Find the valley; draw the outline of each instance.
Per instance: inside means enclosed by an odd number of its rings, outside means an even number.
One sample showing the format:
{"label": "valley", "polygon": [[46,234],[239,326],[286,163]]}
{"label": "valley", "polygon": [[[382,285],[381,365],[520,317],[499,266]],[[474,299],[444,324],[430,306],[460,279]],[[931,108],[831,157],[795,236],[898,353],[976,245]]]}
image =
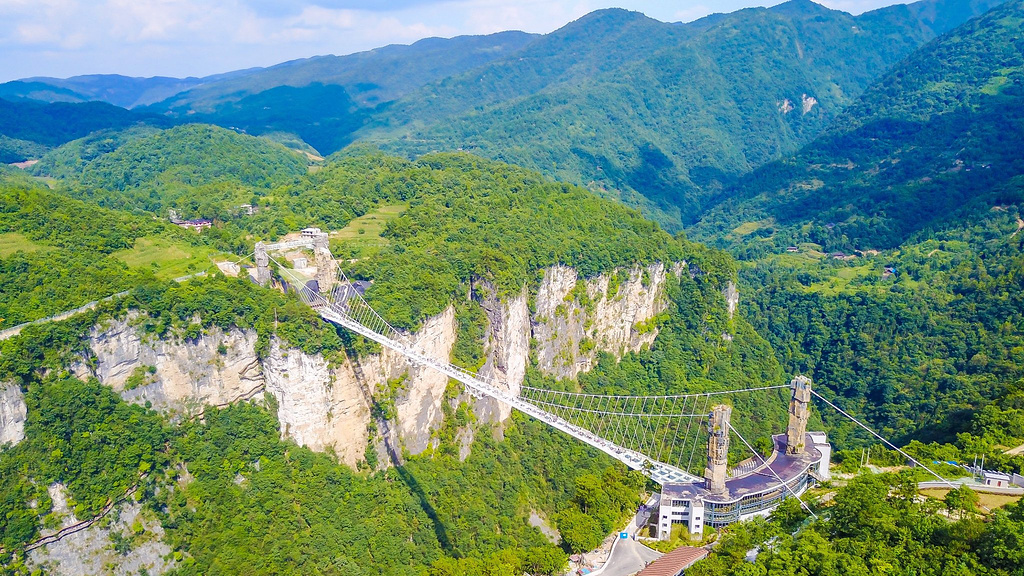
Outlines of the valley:
{"label": "valley", "polygon": [[321,56],[201,78],[36,77],[0,84],[0,514],[0,575],[168,574],[479,575],[632,574],[673,548],[697,554],[686,574],[1022,574],[1024,439],[1024,142],[1024,2],[928,0],[853,15],[801,0],[672,24],[622,9],[600,9],[545,35],[516,32],[426,40],[342,56]]}

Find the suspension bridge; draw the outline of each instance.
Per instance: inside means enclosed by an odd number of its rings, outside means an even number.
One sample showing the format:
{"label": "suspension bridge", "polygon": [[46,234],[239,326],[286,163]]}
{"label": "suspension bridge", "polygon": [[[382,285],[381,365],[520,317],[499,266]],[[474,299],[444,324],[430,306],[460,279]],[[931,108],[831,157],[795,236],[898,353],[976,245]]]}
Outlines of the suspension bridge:
{"label": "suspension bridge", "polygon": [[[413,364],[429,367],[463,384],[471,396],[495,399],[607,454],[633,469],[642,470],[658,484],[699,482],[700,478],[690,472],[696,456],[698,465],[704,456],[698,456],[707,437],[707,428],[703,423],[716,398],[748,392],[782,389],[784,385],[667,396],[623,396],[587,394],[522,387],[519,394],[514,394],[506,383],[470,371],[420,350],[411,335],[392,326],[368,304],[361,292],[331,257],[327,249],[326,234],[311,230],[303,237],[275,244],[258,244],[255,254],[258,282],[265,284],[271,280],[271,263],[280,280],[324,319],[399,353]],[[273,257],[272,253],[298,248],[313,250],[316,263],[316,274],[303,274]],[[324,265],[330,265],[331,274],[323,274]]]}
{"label": "suspension bridge", "polygon": [[[472,397],[495,399],[621,461],[632,469],[640,470],[663,487],[658,535],[665,536],[672,523],[687,522],[692,533],[699,533],[704,523],[719,526],[771,511],[782,498],[799,495],[815,481],[827,478],[830,450],[824,432],[809,433],[806,429],[812,395],[944,482],[949,482],[812,389],[809,379],[798,377],[790,384],[676,395],[646,396],[596,395],[523,386],[516,395],[506,383],[470,371],[420,350],[411,335],[393,326],[372,308],[364,297],[359,283],[352,282],[329,253],[327,235],[316,229],[306,229],[300,238],[276,244],[256,243],[256,280],[263,285],[272,281],[271,262],[283,286],[297,295],[324,319],[401,354],[410,363],[431,368],[463,384]],[[791,388],[788,432],[774,437],[772,457],[763,459],[730,422],[731,407],[723,401],[730,395]],[[312,250],[317,265],[315,273],[305,274],[271,257],[273,252],[299,248]],[[736,435],[754,455],[747,465],[727,470],[729,435]],[[702,478],[691,471],[703,462],[707,462]]]}

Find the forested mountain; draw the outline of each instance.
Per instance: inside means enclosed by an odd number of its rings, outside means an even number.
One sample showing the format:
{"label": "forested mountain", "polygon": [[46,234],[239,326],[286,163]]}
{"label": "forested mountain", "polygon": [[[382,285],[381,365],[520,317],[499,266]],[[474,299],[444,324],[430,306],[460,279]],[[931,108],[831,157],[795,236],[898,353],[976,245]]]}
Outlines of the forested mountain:
{"label": "forested mountain", "polygon": [[539,39],[515,56],[427,86],[388,107],[362,135],[387,149],[409,154],[457,148],[527,166],[623,198],[628,204],[639,205],[670,230],[693,220],[730,180],[811,140],[887,68],[963,17],[979,13],[998,2],[927,2],[908,7],[889,7],[856,17],[801,0],[766,9],[749,9],[677,26],[616,9],[597,12]]}
{"label": "forested mountain", "polygon": [[34,173],[63,179],[76,186],[79,195],[111,208],[159,213],[166,217],[166,208],[177,208],[184,217],[216,217],[224,211],[265,195],[275,187],[290,183],[307,172],[307,160],[304,155],[268,140],[245,135],[210,125],[190,124],[166,130],[137,129],[125,132],[103,132],[68,144],[46,155],[33,169]]}
{"label": "forested mountain", "polygon": [[0,84],[0,97],[9,98],[23,98],[51,102],[75,102],[100,101],[126,108],[146,105],[161,101],[203,82],[213,81],[221,77],[229,75],[213,76],[201,79],[193,77],[183,79],[166,77],[137,78],[113,74],[97,74],[76,76],[65,79],[42,77],[29,78]]}
{"label": "forested mountain", "polygon": [[844,112],[830,130],[790,158],[774,162],[744,178],[725,201],[690,230],[691,236],[725,247],[748,262],[739,273],[748,294],[745,305],[758,331],[769,339],[787,371],[808,373],[889,431],[923,439],[956,440],[961,450],[981,452],[1020,442],[1021,352],[1024,343],[1021,259],[1024,170],[1019,155],[1024,129],[1024,48],[1020,33],[1024,3],[1014,0],[933,41],[893,69]]}
{"label": "forested mountain", "polygon": [[[706,215],[693,231],[698,238],[742,241],[747,251],[761,245],[769,252],[805,241],[820,243],[827,252],[893,248],[923,229],[955,223],[999,205],[1021,203],[1024,168],[1019,151],[1024,142],[1024,43],[1018,26],[1024,13],[1021,2],[1010,2],[922,48],[881,78],[841,115],[832,128],[796,155],[768,165],[746,177],[726,195],[728,200]],[[744,222],[761,223],[742,229],[743,236],[734,229]]]}
{"label": "forested mountain", "polygon": [[123,128],[143,123],[158,126],[169,126],[171,122],[155,114],[131,111],[101,102],[71,103],[48,103],[21,99],[11,101],[0,99],[0,163],[18,162],[30,158],[38,158],[47,150],[99,130]]}
{"label": "forested mountain", "polygon": [[227,79],[216,79],[155,104],[155,110],[184,114],[188,112],[213,112],[219,105],[282,86],[301,88],[316,83],[341,86],[359,106],[372,106],[378,103],[394,100],[429,82],[468,70],[514,53],[532,41],[535,35],[510,31],[482,36],[462,36],[449,39],[429,38],[407,45],[392,45],[344,56],[320,56],[286,62],[269,68],[243,71]]}
{"label": "forested mountain", "polygon": [[[671,231],[689,223],[737,177],[812,140],[877,77],[923,43],[1001,0],[930,0],[880,9],[856,17],[803,0],[795,0],[767,9],[747,9],[686,24],[668,24],[622,10],[600,10],[543,37],[514,32],[482,36],[424,40],[409,46],[391,46],[343,57],[325,56],[201,79],[197,85],[146,109],[185,121],[204,121],[253,133],[301,139],[324,155],[360,139],[410,157],[430,152],[462,150],[522,165],[639,207]],[[10,91],[43,97],[68,97],[67,90],[125,101],[174,84],[168,79],[122,79],[98,76],[7,85]]]}
{"label": "forested mountain", "polygon": [[[734,275],[727,257],[671,236],[627,208],[526,170],[462,154],[431,155],[414,162],[370,153],[335,158],[322,169],[278,187],[256,215],[231,219],[198,236],[150,218],[102,208],[63,195],[76,189],[50,191],[15,176],[3,182],[0,233],[5,249],[2,312],[18,320],[40,316],[58,305],[50,295],[69,305],[127,284],[130,296],[67,322],[33,328],[0,345],[0,382],[15,382],[24,391],[28,414],[23,442],[0,452],[0,527],[6,567],[20,574],[22,549],[57,505],[42,487],[60,481],[80,518],[90,517],[136,482],[140,485],[138,501],[165,531],[163,536],[125,536],[116,549],[124,555],[153,537],[167,543],[176,573],[479,574],[488,566],[510,573],[553,574],[567,557],[527,522],[539,510],[559,525],[573,550],[590,544],[635,509],[642,479],[539,423],[518,417],[506,423],[500,443],[484,427],[465,462],[459,457],[461,428],[475,426],[470,409],[446,396],[446,417],[434,449],[385,472],[353,471],[333,459],[282,440],[273,408],[244,403],[224,410],[208,408],[203,419],[178,424],[141,406],[126,403],[108,387],[66,376],[96,326],[131,313],[148,338],[188,345],[220,329],[255,330],[264,356],[272,333],[308,354],[322,353],[336,363],[357,355],[351,338],[330,328],[294,298],[243,280],[216,276],[180,284],[156,279],[135,253],[161,239],[185,244],[223,246],[247,253],[254,238],[274,238],[280,232],[261,229],[265,221],[287,221],[289,230],[310,224],[336,229],[382,206],[405,206],[371,245],[350,241],[331,248],[358,260],[349,271],[375,282],[367,295],[392,321],[411,328],[453,303],[472,321],[459,323],[459,351],[482,351],[479,304],[465,297],[471,281],[486,280],[503,293],[536,283],[539,270],[553,264],[572,265],[588,276],[639,263],[686,260],[694,272],[672,282],[670,317],[656,319],[665,335],[654,348],[621,360],[605,357],[582,387],[594,391],[671,393],[687,386],[716,387],[722,382],[775,381],[783,378],[766,345],[742,319],[728,320],[720,286]],[[199,163],[205,139],[238,153],[221,155],[219,162],[260,164],[258,139],[209,127],[187,126],[133,139],[102,159],[113,175],[110,184],[148,182],[175,169],[174,158]],[[207,197],[207,186],[221,176],[214,166],[201,166],[181,186],[189,200]],[[782,421],[783,403],[755,409],[764,423]],[[181,190],[159,185],[148,192],[159,202],[171,203]],[[275,186],[275,172],[266,167],[244,187]],[[736,331],[730,347],[703,334]],[[373,400],[375,413],[387,414],[388,390]],[[138,172],[138,165],[165,159],[156,172]],[[79,290],[67,290],[66,277],[77,281]],[[531,374],[537,384],[562,385]],[[113,155],[125,163],[114,173]]]}
{"label": "forested mountain", "polygon": [[[43,158],[28,171],[0,165],[0,330],[120,292],[71,319],[35,325],[0,343],[0,575],[34,576],[72,562],[27,549],[41,533],[114,510],[79,536],[95,546],[67,554],[79,563],[107,555],[103,570],[185,575],[226,574],[508,576],[564,574],[568,555],[589,550],[632,518],[652,483],[597,451],[521,414],[500,421],[444,375],[434,389],[364,338],[325,322],[284,286],[262,287],[230,263],[247,261],[254,245],[312,225],[329,231],[330,249],[349,276],[365,282],[365,298],[395,327],[448,346],[445,360],[507,378],[518,345],[524,386],[596,394],[681,394],[783,385],[796,373],[812,376],[816,391],[947,475],[964,471],[941,463],[984,454],[988,468],[1024,472],[1024,455],[1007,450],[1024,442],[1024,0],[992,1],[929,1],[852,15],[799,0],[672,25],[622,10],[601,10],[544,37],[515,33],[422,42],[345,57],[321,57],[210,80],[164,103],[161,118],[104,104],[0,103],[21,116],[0,115],[0,149]],[[948,492],[945,506],[919,495],[920,468],[894,474],[863,474],[805,493],[815,519],[787,500],[769,520],[728,527],[692,575],[893,573],[1021,576],[1024,503],[981,514],[964,488]],[[175,81],[82,77],[63,83],[6,85],[40,97],[148,99]],[[902,466],[906,461],[837,413],[814,410],[812,426],[827,430],[837,468],[862,472],[859,448],[871,446],[875,465]],[[767,389],[729,399],[736,427],[762,453],[786,420],[786,390]],[[627,300],[626,283],[655,303],[649,319],[619,318],[626,333],[651,339],[616,349],[588,336],[601,306]],[[543,368],[538,356],[546,350],[576,366],[589,353],[589,369],[569,376]],[[343,422],[346,444],[315,444],[296,427],[327,428]],[[168,210],[213,222],[199,233],[167,223]],[[540,285],[574,285],[543,314]],[[424,448],[410,451],[402,427],[418,427]],[[746,440],[732,443],[730,465],[750,456]],[[357,137],[416,158],[396,156],[351,141]],[[523,327],[521,342],[509,337],[513,321]],[[554,541],[537,527],[557,528]],[[576,329],[583,339],[558,340]]]}

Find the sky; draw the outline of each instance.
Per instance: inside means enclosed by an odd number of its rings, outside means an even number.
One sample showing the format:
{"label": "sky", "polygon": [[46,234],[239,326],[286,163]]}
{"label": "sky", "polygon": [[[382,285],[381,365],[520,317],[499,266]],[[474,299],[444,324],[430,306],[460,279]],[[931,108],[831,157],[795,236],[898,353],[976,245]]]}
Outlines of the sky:
{"label": "sky", "polygon": [[[202,76],[324,54],[342,55],[390,44],[407,44],[423,38],[492,33],[507,30],[547,33],[596,9],[615,7],[635,10],[662,21],[690,21],[714,12],[729,12],[748,6],[773,5],[777,0],[418,0],[0,0],[0,82],[35,76],[66,77],[79,74],[112,73],[134,76]],[[895,0],[817,0],[824,5],[856,14],[891,3]]]}

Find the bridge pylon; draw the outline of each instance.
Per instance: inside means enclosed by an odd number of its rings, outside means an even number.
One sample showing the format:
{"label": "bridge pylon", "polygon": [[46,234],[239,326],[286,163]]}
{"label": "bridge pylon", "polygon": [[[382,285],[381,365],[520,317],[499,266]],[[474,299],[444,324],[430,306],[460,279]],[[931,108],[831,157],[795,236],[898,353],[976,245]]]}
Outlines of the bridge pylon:
{"label": "bridge pylon", "polygon": [[256,275],[256,280],[259,285],[264,286],[268,285],[271,279],[271,275],[269,267],[270,259],[265,242],[256,242],[254,256],[257,270]]}
{"label": "bridge pylon", "polygon": [[800,374],[791,381],[792,396],[789,409],[789,422],[787,430],[787,442],[786,453],[792,455],[804,454],[805,442],[809,412],[809,405],[811,398],[811,379]]}
{"label": "bridge pylon", "polygon": [[708,442],[708,453],[707,466],[705,471],[706,487],[712,494],[728,494],[726,484],[729,444],[730,419],[732,407],[728,405],[715,405],[709,415],[708,428],[709,437]]}

